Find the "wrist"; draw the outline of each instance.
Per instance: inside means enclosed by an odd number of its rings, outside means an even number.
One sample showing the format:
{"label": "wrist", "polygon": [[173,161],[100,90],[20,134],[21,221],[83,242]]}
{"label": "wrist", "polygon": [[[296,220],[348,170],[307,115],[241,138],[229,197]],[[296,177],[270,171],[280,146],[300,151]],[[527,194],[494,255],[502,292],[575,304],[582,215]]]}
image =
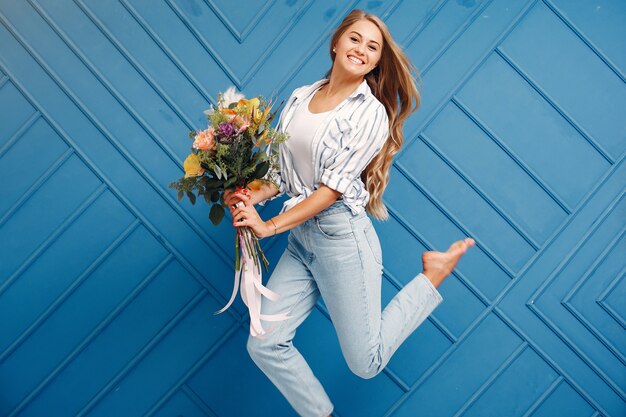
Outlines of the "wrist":
{"label": "wrist", "polygon": [[265,230],[263,238],[264,237],[271,237],[274,233],[274,228],[270,220],[264,222],[264,226]]}
{"label": "wrist", "polygon": [[268,230],[267,235],[268,236],[273,236],[277,234],[277,226],[273,219],[269,219],[269,220],[265,222],[266,229]]}

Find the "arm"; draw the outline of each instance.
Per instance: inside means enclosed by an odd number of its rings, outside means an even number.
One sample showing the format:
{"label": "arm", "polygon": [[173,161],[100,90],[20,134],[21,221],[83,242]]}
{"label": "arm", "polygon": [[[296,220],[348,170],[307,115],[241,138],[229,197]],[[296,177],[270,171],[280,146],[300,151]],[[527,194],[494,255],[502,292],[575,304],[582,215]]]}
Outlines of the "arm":
{"label": "arm", "polygon": [[341,193],[346,193],[376,155],[381,151],[389,136],[389,122],[384,105],[380,104],[375,110],[368,112],[364,120],[338,153],[328,158],[323,162],[320,182]]}
{"label": "arm", "polygon": [[252,200],[247,198],[239,192],[233,193],[231,197],[234,201],[243,201],[245,206],[233,209],[230,204],[233,221],[233,226],[250,226],[253,230],[257,237],[261,238],[287,231],[295,227],[309,219],[326,208],[331,206],[342,194],[322,184],[319,185],[321,186],[308,197],[289,210],[267,221],[263,221],[259,216],[253,205]]}
{"label": "arm", "polygon": [[370,162],[382,148],[388,137],[389,130],[388,119],[385,108],[381,105],[376,111],[373,117],[368,120],[359,128],[347,147],[325,163],[319,188],[312,193],[309,197],[302,201],[286,212],[273,218],[274,224],[270,220],[264,223],[270,227],[273,235],[275,223],[277,233],[286,231],[302,223],[333,204],[342,194],[348,190],[351,183],[360,175]]}
{"label": "arm", "polygon": [[343,194],[323,184],[319,184],[321,186],[308,197],[289,210],[269,220],[264,222],[269,236],[287,231],[301,224],[323,210],[329,207]]}
{"label": "arm", "polygon": [[[252,205],[260,204],[263,205],[264,200],[270,199],[278,194],[280,190],[277,190],[273,184],[264,182],[258,189],[250,189],[248,192],[250,196],[250,201]],[[223,192],[223,200],[227,207],[230,207],[232,212],[232,206],[238,203],[241,199],[237,197],[234,191],[228,189]]]}
{"label": "arm", "polygon": [[[250,226],[258,237],[265,237],[289,230],[304,222],[331,205],[345,192],[349,189],[350,184],[358,177],[374,157],[381,150],[389,135],[388,117],[385,109],[381,104],[372,116],[359,128],[346,147],[333,158],[329,158],[324,164],[321,181],[318,188],[308,197],[289,210],[267,221],[261,220],[251,201],[239,194],[233,194],[240,200],[244,202],[245,206],[232,210],[234,226]],[[238,221],[243,218],[247,220]]]}

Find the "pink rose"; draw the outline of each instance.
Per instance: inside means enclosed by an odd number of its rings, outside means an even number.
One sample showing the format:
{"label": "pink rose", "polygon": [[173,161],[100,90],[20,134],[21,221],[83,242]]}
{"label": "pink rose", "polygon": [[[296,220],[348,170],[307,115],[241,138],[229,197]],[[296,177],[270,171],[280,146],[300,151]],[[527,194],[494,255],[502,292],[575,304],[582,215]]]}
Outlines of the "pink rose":
{"label": "pink rose", "polygon": [[237,115],[231,120],[234,125],[238,128],[240,132],[245,130],[250,126],[250,122],[246,118],[241,116],[242,115]]}
{"label": "pink rose", "polygon": [[207,129],[203,131],[198,132],[194,138],[193,147],[200,150],[210,151],[209,150],[215,149],[216,145],[214,138],[215,132],[212,126]]}

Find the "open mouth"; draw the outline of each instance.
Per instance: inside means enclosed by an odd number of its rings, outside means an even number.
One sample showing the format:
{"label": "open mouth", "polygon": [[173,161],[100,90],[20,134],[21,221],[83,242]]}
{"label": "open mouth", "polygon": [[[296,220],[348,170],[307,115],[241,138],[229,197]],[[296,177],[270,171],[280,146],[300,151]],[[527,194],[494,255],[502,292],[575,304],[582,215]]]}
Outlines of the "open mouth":
{"label": "open mouth", "polygon": [[348,55],[348,59],[352,62],[357,65],[363,65],[364,63],[364,61],[352,55]]}

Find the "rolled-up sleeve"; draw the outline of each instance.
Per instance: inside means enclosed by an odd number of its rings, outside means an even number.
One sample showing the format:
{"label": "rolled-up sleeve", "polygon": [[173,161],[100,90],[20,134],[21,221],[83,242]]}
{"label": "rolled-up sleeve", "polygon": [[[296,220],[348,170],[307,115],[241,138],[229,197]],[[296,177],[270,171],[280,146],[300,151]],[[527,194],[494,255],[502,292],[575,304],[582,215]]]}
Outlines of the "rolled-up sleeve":
{"label": "rolled-up sleeve", "polygon": [[355,133],[346,145],[340,150],[336,156],[327,160],[321,174],[321,183],[343,194],[347,191],[354,180],[358,178],[374,157],[379,153],[387,139],[389,134],[388,117],[384,106],[380,104],[371,114],[366,116],[357,128]]}

